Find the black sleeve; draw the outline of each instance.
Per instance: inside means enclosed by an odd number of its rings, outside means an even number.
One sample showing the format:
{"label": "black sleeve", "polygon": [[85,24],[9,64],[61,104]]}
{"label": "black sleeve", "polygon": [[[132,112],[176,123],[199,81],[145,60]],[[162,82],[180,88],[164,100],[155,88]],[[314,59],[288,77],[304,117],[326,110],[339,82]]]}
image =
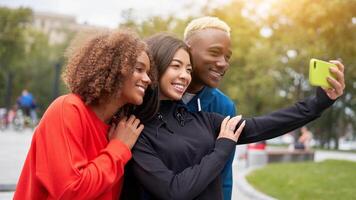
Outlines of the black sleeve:
{"label": "black sleeve", "polygon": [[178,173],[175,173],[166,166],[155,152],[154,149],[144,137],[141,137],[137,142],[133,151],[133,171],[138,180],[140,181],[144,188],[159,199],[192,199],[201,193],[221,172],[231,152],[234,148],[236,144],[234,141],[222,138],[217,140],[215,144],[215,147],[211,153],[203,157],[200,163],[189,167]]}
{"label": "black sleeve", "polygon": [[[221,127],[222,121],[228,116],[224,116],[218,113],[210,112],[204,112],[206,113],[201,112],[206,116],[208,116],[210,124],[211,124],[211,128],[213,129],[214,136],[216,139],[219,135]],[[234,117],[235,116],[230,116],[230,118]]]}
{"label": "black sleeve", "polygon": [[[315,96],[307,98],[302,101],[298,102],[292,106],[287,108],[276,111],[266,115],[251,118],[246,120],[246,124],[244,129],[238,140],[237,144],[244,144],[256,142],[273,138],[280,136],[302,126],[315,119],[319,117],[324,110],[332,105],[334,101],[330,99],[322,89],[318,88]],[[243,120],[241,120],[240,124]]]}

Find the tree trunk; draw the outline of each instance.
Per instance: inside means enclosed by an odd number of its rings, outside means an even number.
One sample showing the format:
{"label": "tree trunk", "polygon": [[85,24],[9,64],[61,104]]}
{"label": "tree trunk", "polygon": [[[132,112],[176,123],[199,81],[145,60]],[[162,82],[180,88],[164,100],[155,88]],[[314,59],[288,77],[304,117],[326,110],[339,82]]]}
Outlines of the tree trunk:
{"label": "tree trunk", "polygon": [[61,64],[59,63],[58,62],[55,66],[54,82],[53,89],[53,100],[56,99],[59,95],[59,88],[60,80]]}
{"label": "tree trunk", "polygon": [[6,88],[4,103],[5,101],[5,107],[8,111],[10,109],[12,104],[11,100],[13,88],[13,84],[14,74],[12,72],[8,72],[6,75]]}

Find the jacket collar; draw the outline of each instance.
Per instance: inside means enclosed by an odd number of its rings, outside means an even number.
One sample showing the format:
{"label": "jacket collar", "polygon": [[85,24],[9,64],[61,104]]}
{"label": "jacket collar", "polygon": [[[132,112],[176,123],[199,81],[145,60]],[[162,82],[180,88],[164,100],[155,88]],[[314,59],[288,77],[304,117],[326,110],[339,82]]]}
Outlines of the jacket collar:
{"label": "jacket collar", "polygon": [[169,132],[174,133],[172,128],[171,127],[171,123],[175,122],[171,120],[176,120],[179,124],[179,125],[183,127],[186,123],[190,122],[193,118],[192,117],[189,113],[187,106],[181,101],[163,100],[160,101],[160,106],[159,111],[156,116],[154,122],[155,123],[149,123],[151,124],[157,128],[157,132],[155,133],[158,133],[158,129],[161,127],[165,127]]}
{"label": "jacket collar", "polygon": [[[187,107],[188,105],[190,111],[195,112],[207,110],[207,106],[211,104],[215,97],[213,94],[213,93],[215,89],[210,87],[206,86],[195,95],[187,104]],[[199,108],[200,106],[200,110]]]}

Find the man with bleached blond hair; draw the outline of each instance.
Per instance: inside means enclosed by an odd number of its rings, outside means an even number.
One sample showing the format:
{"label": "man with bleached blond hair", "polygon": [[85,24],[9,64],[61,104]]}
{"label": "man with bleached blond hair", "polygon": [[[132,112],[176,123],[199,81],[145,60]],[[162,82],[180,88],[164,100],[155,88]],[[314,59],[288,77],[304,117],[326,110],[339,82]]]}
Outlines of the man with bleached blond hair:
{"label": "man with bleached blond hair", "polygon": [[[192,57],[193,70],[192,75],[192,81],[189,86],[187,91],[183,97],[183,101],[187,104],[190,111],[195,112],[203,111],[208,112],[213,112],[221,114],[225,116],[236,116],[236,110],[232,100],[217,88],[225,73],[229,67],[229,60],[232,54],[231,50],[230,27],[223,21],[216,17],[210,17],[208,16],[195,19],[190,22],[185,29],[184,34],[184,39],[190,48]],[[222,179],[223,191],[224,199],[227,200],[231,199],[232,189],[232,164],[234,156],[233,152],[229,158],[221,175]]]}

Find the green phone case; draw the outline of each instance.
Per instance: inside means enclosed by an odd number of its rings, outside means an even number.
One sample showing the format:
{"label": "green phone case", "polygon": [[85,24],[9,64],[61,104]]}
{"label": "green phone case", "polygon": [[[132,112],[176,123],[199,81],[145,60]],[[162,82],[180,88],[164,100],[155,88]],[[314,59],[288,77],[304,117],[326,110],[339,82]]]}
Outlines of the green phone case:
{"label": "green phone case", "polygon": [[329,88],[332,86],[328,83],[327,78],[329,76],[335,77],[330,73],[329,68],[332,67],[336,67],[336,65],[328,62],[316,59],[314,59],[314,58],[310,60],[309,71],[309,81],[311,85],[315,86],[319,86],[327,88]]}

